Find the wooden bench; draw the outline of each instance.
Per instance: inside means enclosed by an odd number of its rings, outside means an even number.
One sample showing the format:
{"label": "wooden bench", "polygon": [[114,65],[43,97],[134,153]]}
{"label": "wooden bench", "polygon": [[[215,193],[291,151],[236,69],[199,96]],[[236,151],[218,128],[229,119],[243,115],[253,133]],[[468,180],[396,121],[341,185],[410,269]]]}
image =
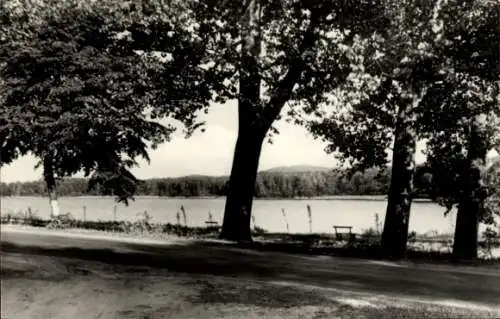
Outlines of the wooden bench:
{"label": "wooden bench", "polygon": [[[352,226],[347,226],[335,225],[333,226],[335,233],[336,239],[340,241],[344,240],[348,240],[350,241],[354,239],[355,238],[355,234],[352,233]],[[345,237],[342,235],[347,235],[347,238],[343,238]],[[345,230],[342,232],[338,231],[340,230]],[[347,232],[345,231],[346,229],[347,231]]]}

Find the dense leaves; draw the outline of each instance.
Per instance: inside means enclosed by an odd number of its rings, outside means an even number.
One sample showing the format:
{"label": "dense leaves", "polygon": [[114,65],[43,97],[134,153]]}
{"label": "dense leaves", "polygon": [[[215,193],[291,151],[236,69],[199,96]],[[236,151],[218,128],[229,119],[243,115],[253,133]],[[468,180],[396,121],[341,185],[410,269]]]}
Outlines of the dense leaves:
{"label": "dense leaves", "polygon": [[[429,164],[437,178],[434,179],[434,198],[449,209],[458,204],[466,196],[472,196],[481,203],[478,217],[483,221],[492,222],[493,215],[498,213],[498,207],[483,204],[498,192],[496,184],[485,182],[486,160],[485,155],[489,150],[497,148],[500,135],[500,71],[498,67],[500,60],[500,34],[497,23],[500,19],[500,4],[489,1],[478,1],[473,4],[465,3],[454,8],[447,8],[446,14],[458,20],[455,28],[445,28],[444,33],[448,41],[441,47],[443,55],[447,56],[446,64],[447,68],[446,76],[442,82],[433,87],[429,101],[435,107],[427,109],[422,126],[428,139],[427,154]],[[476,184],[471,192],[466,186],[472,181]],[[477,171],[471,176],[471,169]]]}
{"label": "dense leaves", "polygon": [[491,218],[500,217],[500,157],[496,157],[495,159],[491,160],[491,162],[487,164],[486,169],[483,176],[485,185],[488,189],[488,197],[485,204],[485,212],[484,217],[488,222],[492,223],[495,221]]}
{"label": "dense leaves", "polygon": [[40,159],[50,159],[52,174],[58,177],[70,176],[83,170],[86,175],[96,173],[90,186],[99,183],[124,200],[133,195],[135,180],[128,170],[139,156],[148,159],[147,149],[167,141],[175,127],[170,124],[161,125],[155,118],[169,117],[182,122],[189,133],[199,125],[195,120],[195,112],[207,107],[212,97],[210,83],[216,82],[202,65],[203,57],[200,45],[188,32],[180,27],[186,20],[177,10],[183,9],[172,2],[171,6],[160,6],[145,1],[140,9],[131,2],[118,5],[111,2],[61,2],[44,1],[29,5],[13,1],[3,2],[0,35],[0,59],[2,107],[0,113],[0,140],[2,144],[1,164],[10,163],[22,154],[31,153]]}
{"label": "dense leaves", "polygon": [[[325,100],[330,92],[345,80],[351,69],[351,61],[354,55],[353,43],[359,43],[361,36],[368,36],[374,30],[384,31],[388,21],[382,13],[384,1],[361,1],[354,3],[347,1],[320,1],[274,0],[272,1],[259,1],[260,13],[258,17],[258,25],[248,25],[247,9],[250,1],[244,3],[225,1],[201,1],[192,7],[195,16],[197,34],[204,39],[205,46],[212,56],[209,63],[219,76],[224,76],[223,86],[218,89],[219,98],[238,98],[241,102],[250,98],[241,96],[239,80],[249,72],[242,57],[245,30],[251,28],[259,35],[254,39],[261,43],[254,48],[259,51],[253,58],[254,85],[261,86],[262,90],[259,101],[254,101],[250,109],[242,111],[254,115],[245,117],[249,120],[254,117],[267,132],[275,120],[285,115],[287,120],[301,123],[302,115],[318,112],[318,103]],[[272,127],[268,133],[278,133]],[[284,105],[290,107],[282,113]]]}
{"label": "dense leaves", "polygon": [[438,13],[441,9],[439,1],[405,1],[397,6],[388,6],[384,15],[391,18],[391,25],[385,35],[376,34],[368,41],[364,43],[359,65],[350,75],[348,80],[337,92],[329,108],[333,109],[323,117],[310,121],[309,126],[312,133],[328,142],[327,152],[332,153],[343,161],[347,161],[354,169],[364,169],[374,166],[385,166],[389,160],[388,152],[395,137],[395,131],[397,124],[416,129],[424,105],[423,101],[427,94],[428,88],[440,79],[441,58],[435,50],[437,33],[436,29]]}
{"label": "dense leaves", "polygon": [[[484,130],[490,149],[496,147],[499,137],[499,77],[500,45],[498,27],[500,6],[490,1],[407,1],[398,9],[390,8],[387,13],[394,17],[389,37],[377,39],[367,44],[366,55],[359,75],[346,83],[335,95],[332,113],[308,123],[312,133],[328,142],[327,152],[332,153],[343,161],[347,161],[355,170],[376,166],[385,166],[390,159],[388,153],[395,137],[398,110],[404,105],[415,102],[405,120],[407,126],[413,126],[417,131],[417,139],[429,139],[429,154],[434,153],[440,173],[446,166],[452,175],[457,172],[452,163],[440,160],[448,154],[462,154],[467,144],[467,131],[471,120],[476,116],[483,114],[487,117]],[[444,182],[457,185],[455,179],[439,178]],[[453,189],[444,186],[443,191]]]}
{"label": "dense leaves", "polygon": [[488,151],[494,147],[499,135],[499,70],[500,60],[498,52],[500,47],[498,27],[500,4],[484,0],[468,1],[401,1],[399,7],[389,7],[386,13],[393,18],[390,31],[385,35],[366,43],[361,65],[336,95],[333,114],[312,121],[309,126],[313,134],[329,142],[327,150],[349,164],[354,170],[385,166],[389,160],[388,151],[393,144],[392,177],[382,242],[389,255],[402,257],[406,248],[413,183],[416,142],[420,139],[427,139],[428,164],[434,176],[429,193],[432,198],[449,209],[458,204],[457,232],[454,251],[469,251],[463,255],[470,259],[476,249],[477,233],[476,220],[491,221],[492,212],[484,205],[491,191],[482,181],[480,175]]}
{"label": "dense leaves", "polygon": [[202,1],[195,10],[200,30],[207,30],[208,40],[219,53],[220,58],[213,61],[213,65],[227,71],[225,84],[230,92],[238,93],[232,96],[238,99],[238,120],[239,128],[231,174],[221,237],[232,240],[251,240],[250,223],[255,180],[262,143],[265,137],[277,132],[273,125],[282,115],[284,109],[289,120],[301,123],[301,115],[317,112],[319,103],[327,99],[328,94],[336,87],[345,81],[351,70],[357,44],[376,30],[384,29],[388,22],[383,13],[385,0],[357,1],[331,1],[271,0],[265,1],[249,0],[241,2],[219,1]]}

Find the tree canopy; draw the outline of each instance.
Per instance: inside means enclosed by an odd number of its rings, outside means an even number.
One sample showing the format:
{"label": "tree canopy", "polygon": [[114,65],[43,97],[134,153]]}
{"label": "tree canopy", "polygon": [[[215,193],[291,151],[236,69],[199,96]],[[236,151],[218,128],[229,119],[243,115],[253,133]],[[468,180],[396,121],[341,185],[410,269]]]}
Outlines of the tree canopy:
{"label": "tree canopy", "polygon": [[[464,3],[443,13],[456,21],[455,28],[444,28],[444,33],[447,40],[441,48],[441,54],[446,57],[447,74],[443,81],[434,86],[429,101],[436,106],[429,109],[422,124],[427,138],[427,157],[434,176],[434,197],[437,201],[450,209],[459,203],[465,195],[464,183],[468,180],[477,180],[479,186],[474,192],[477,201],[484,202],[488,197],[496,192],[492,184],[485,183],[486,157],[487,152],[498,147],[500,135],[500,71],[498,67],[500,59],[500,33],[497,28],[500,17],[500,4],[489,1],[477,1],[473,3]],[[481,204],[480,220],[491,222],[493,214],[499,213]],[[467,166],[478,166],[478,176],[471,176],[467,171]]]}
{"label": "tree canopy", "polygon": [[45,163],[44,168],[54,170],[50,174],[60,178],[82,171],[88,176],[94,174],[90,186],[97,184],[111,189],[122,201],[133,195],[137,181],[128,169],[135,164],[138,157],[148,159],[148,149],[168,140],[175,127],[171,124],[159,123],[158,118],[172,118],[183,123],[189,133],[199,125],[195,119],[196,112],[207,107],[212,98],[212,73],[203,66],[203,52],[199,50],[200,42],[186,30],[182,7],[174,2],[160,7],[154,2],[142,2],[142,7],[131,1],[118,4],[112,1],[67,1],[63,2],[46,0],[31,4],[8,1],[2,3],[0,38],[0,94],[3,106],[0,112],[0,140],[2,144],[1,165],[8,163],[29,152]]}
{"label": "tree canopy", "polygon": [[[434,168],[433,198],[449,208],[461,202],[458,216],[469,216],[457,223],[457,238],[470,238],[459,242],[471,252],[477,246],[473,242],[477,232],[472,228],[460,228],[458,225],[475,225],[476,207],[482,207],[488,192],[481,184],[473,163],[485,160],[486,154],[498,139],[498,121],[499,55],[498,26],[500,4],[489,1],[417,1],[409,0],[387,10],[387,14],[392,17],[390,30],[386,35],[368,43],[358,72],[337,95],[338,106],[331,115],[311,121],[309,128],[315,134],[330,143],[326,151],[336,154],[341,160],[350,162],[354,170],[386,165],[389,160],[388,151],[392,145],[392,178],[382,240],[382,244],[389,253],[402,257],[406,248],[415,163],[416,141],[426,138],[429,165]],[[488,214],[481,208],[483,217]]]}
{"label": "tree canopy", "polygon": [[[476,115],[484,114],[489,149],[498,148],[499,132],[498,112],[500,112],[498,92],[500,74],[498,67],[500,45],[498,28],[499,6],[492,1],[457,1],[435,2],[407,1],[391,14],[395,16],[389,37],[369,44],[372,48],[363,59],[364,63],[359,76],[348,82],[336,95],[336,105],[328,115],[310,121],[308,125],[312,133],[328,142],[326,151],[349,163],[354,170],[386,165],[390,160],[388,152],[393,144],[396,124],[398,120],[397,110],[405,101],[405,96],[418,94],[421,89],[425,89],[418,104],[414,105],[408,119],[418,132],[417,138],[427,140],[429,157],[434,151],[438,161],[441,156],[445,156],[444,149],[440,152],[437,145],[454,143],[454,152],[459,154],[465,146],[468,124]],[[454,183],[449,179],[440,179],[447,182]],[[442,162],[442,168],[449,165]]]}

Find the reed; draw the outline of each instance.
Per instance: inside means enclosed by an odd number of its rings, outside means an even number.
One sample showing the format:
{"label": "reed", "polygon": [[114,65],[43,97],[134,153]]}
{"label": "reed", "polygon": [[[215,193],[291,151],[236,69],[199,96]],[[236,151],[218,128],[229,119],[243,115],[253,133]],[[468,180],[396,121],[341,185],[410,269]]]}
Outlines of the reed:
{"label": "reed", "polygon": [[309,204],[306,205],[308,214],[309,228],[309,232],[312,233],[312,212],[311,208]]}
{"label": "reed", "polygon": [[184,224],[184,226],[188,226],[187,223],[187,214],[185,209],[183,205],[181,205],[180,209],[182,213]]}

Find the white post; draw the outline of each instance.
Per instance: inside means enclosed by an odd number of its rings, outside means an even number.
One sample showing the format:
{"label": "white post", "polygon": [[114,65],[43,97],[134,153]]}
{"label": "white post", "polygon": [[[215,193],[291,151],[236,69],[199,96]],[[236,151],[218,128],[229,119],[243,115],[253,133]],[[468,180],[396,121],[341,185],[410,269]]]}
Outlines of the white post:
{"label": "white post", "polygon": [[54,218],[55,217],[59,216],[60,213],[58,201],[57,199],[53,199],[51,198],[49,202],[50,202],[51,210],[51,214]]}

